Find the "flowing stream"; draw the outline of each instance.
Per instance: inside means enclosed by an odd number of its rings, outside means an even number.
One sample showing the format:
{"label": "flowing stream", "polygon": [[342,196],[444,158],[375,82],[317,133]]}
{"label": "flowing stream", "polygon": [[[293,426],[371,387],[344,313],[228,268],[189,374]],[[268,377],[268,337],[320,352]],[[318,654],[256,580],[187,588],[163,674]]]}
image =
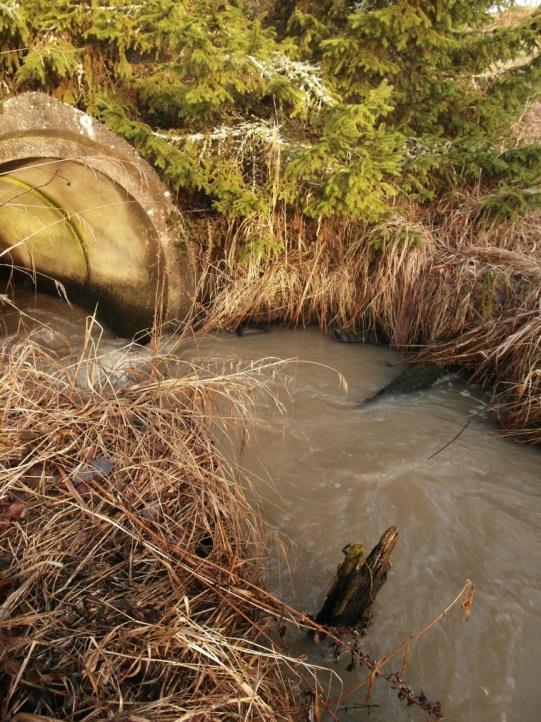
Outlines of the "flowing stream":
{"label": "flowing stream", "polygon": [[[382,347],[338,344],[316,330],[273,329],[267,334],[239,338],[225,334],[193,341],[183,353],[205,364],[212,359],[255,360],[267,357],[290,359],[283,371],[268,379],[281,407],[264,394],[258,397],[251,440],[240,455],[240,463],[255,485],[264,519],[278,531],[287,553],[271,562],[269,586],[298,607],[314,614],[322,603],[345,544],[353,541],[372,547],[387,527],[397,525],[400,537],[389,578],[377,600],[375,622],[364,641],[372,657],[379,657],[435,617],[455,596],[468,578],[476,584],[472,618],[466,622],[459,606],[411,647],[405,678],[413,687],[442,702],[447,719],[456,722],[537,722],[541,717],[541,473],[541,453],[507,442],[483,415],[482,393],[446,377],[430,390],[404,396],[390,396],[364,408],[360,403],[398,374],[399,355]],[[39,312],[45,344],[65,343],[73,352],[81,342],[82,310],[70,310],[59,300],[28,295],[17,300],[31,316]],[[339,719],[393,722],[424,719],[421,712],[400,702],[380,684],[370,702],[374,707],[341,713]],[[343,674],[344,691],[354,686],[362,675],[346,671],[348,659],[335,664],[324,646],[317,647],[306,638],[295,639],[292,651]],[[344,698],[344,706],[366,702],[363,691]],[[476,415],[457,440],[431,458],[461,430],[472,415]],[[15,314],[4,314],[8,331],[14,331]],[[390,664],[389,670],[400,670],[402,658]]]}

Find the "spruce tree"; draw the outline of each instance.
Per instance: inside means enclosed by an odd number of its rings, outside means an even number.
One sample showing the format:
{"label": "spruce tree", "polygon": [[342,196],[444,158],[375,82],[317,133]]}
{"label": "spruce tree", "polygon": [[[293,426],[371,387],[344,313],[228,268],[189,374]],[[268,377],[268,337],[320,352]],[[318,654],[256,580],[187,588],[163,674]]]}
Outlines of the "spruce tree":
{"label": "spruce tree", "polygon": [[[383,85],[390,86],[392,109],[385,120],[405,137],[404,188],[428,197],[452,183],[457,173],[466,180],[492,180],[502,193],[530,189],[540,184],[541,147],[513,149],[506,141],[511,122],[518,117],[526,102],[541,93],[541,10],[520,16],[520,21],[510,25],[501,25],[493,0],[328,0],[322,3],[309,0],[298,0],[288,19],[289,34],[298,38],[303,56],[321,62],[326,80],[350,103],[361,103],[368,92]],[[500,10],[513,5],[510,1],[497,4]],[[538,195],[529,193],[530,201],[540,200]]]}

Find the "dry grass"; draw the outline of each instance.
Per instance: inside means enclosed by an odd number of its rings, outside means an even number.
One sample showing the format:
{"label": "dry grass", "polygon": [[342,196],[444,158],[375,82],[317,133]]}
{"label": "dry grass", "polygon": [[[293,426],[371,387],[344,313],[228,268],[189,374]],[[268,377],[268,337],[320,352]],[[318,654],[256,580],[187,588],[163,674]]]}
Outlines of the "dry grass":
{"label": "dry grass", "polygon": [[35,715],[68,721],[113,720],[128,722],[180,720],[281,720],[295,718],[302,706],[297,673],[269,636],[273,616],[260,608],[249,588],[256,589],[261,580],[261,536],[258,520],[212,442],[211,427],[217,423],[216,399],[230,418],[245,414],[250,390],[265,384],[257,369],[216,378],[182,364],[167,380],[157,369],[117,391],[105,376],[89,390],[76,387],[76,372],[25,341],[0,358],[0,689],[1,719],[21,722]]}
{"label": "dry grass", "polygon": [[238,262],[234,255],[244,228],[228,228],[226,246],[230,252],[212,261],[203,258],[200,297],[206,312],[205,329],[233,329],[245,321],[275,321],[291,325],[319,324],[322,329],[332,326],[363,332],[367,339],[377,338],[403,350],[414,350],[447,365],[464,367],[473,379],[492,389],[499,419],[515,438],[531,443],[541,443],[541,247],[540,243],[541,211],[533,211],[519,221],[483,227],[479,221],[482,196],[470,194],[453,202],[434,206],[427,212],[412,208],[375,229],[334,219],[316,223],[303,221],[297,216],[274,224],[285,250],[268,258],[254,255],[246,261]]}

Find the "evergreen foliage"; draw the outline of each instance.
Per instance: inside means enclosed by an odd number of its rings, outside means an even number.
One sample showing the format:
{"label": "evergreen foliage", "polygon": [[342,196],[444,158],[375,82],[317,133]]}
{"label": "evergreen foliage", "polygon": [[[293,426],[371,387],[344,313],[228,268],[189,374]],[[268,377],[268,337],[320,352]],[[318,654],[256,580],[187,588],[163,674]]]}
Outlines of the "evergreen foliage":
{"label": "evergreen foliage", "polygon": [[[405,146],[402,189],[426,198],[447,188],[458,176],[471,181],[493,181],[502,193],[508,191],[532,199],[531,186],[540,183],[541,147],[535,146],[510,153],[506,142],[510,124],[520,113],[526,102],[541,92],[541,11],[526,13],[511,25],[499,23],[492,0],[366,0],[359,2],[328,0],[324,3],[299,0],[292,9],[288,22],[289,33],[297,35],[303,57],[321,61],[325,78],[347,102],[363,102],[368,90],[387,84],[393,89],[390,101],[393,108],[386,121],[405,136]],[[500,9],[511,6],[512,2],[499,2]],[[525,155],[529,157],[527,166],[522,162]]]}
{"label": "evergreen foliage", "polygon": [[488,183],[486,214],[512,215],[540,202],[541,146],[517,147],[509,139],[509,127],[527,101],[541,91],[541,12],[528,13],[512,24],[499,24],[488,0],[305,0],[259,3],[229,0],[25,0],[0,2],[0,86],[4,94],[31,89],[46,91],[97,116],[151,160],[180,199],[197,197],[199,204],[230,216],[271,218],[278,209],[292,206],[313,217],[345,215],[376,223],[402,198],[413,196],[422,201],[446,192],[458,177],[462,183]]}

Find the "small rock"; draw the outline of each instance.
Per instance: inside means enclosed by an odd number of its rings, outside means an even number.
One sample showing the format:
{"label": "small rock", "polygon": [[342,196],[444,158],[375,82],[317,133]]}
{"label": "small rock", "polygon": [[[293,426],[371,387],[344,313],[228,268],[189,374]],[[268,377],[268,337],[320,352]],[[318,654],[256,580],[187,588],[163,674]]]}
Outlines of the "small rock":
{"label": "small rock", "polygon": [[88,388],[101,385],[108,382],[112,384],[115,389],[134,382],[131,376],[135,370],[143,374],[148,373],[152,360],[152,353],[147,347],[135,346],[120,348],[101,348],[101,354],[95,359],[91,359],[81,364],[77,376],[77,384],[79,388]]}
{"label": "small rock", "polygon": [[100,457],[87,464],[84,463],[79,466],[73,474],[73,481],[77,484],[85,484],[95,478],[107,478],[113,470],[113,462],[109,459],[105,457]]}
{"label": "small rock", "polygon": [[442,376],[446,374],[445,369],[433,363],[427,362],[408,365],[401,374],[380,390],[376,394],[362,402],[363,406],[380,398],[386,395],[411,393],[429,388]]}

